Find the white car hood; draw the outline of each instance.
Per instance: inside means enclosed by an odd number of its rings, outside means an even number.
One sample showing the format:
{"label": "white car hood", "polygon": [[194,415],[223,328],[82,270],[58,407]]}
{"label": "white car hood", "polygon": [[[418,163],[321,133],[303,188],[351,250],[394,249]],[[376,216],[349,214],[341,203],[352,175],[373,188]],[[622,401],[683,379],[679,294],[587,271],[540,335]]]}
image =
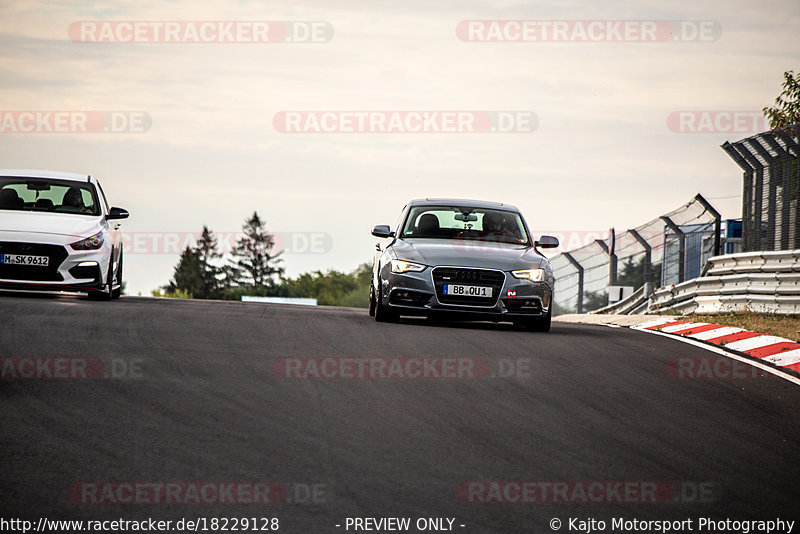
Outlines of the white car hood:
{"label": "white car hood", "polygon": [[31,211],[0,210],[0,235],[3,239],[19,241],[28,240],[38,241],[37,234],[42,238],[49,236],[73,237],[84,238],[92,235],[102,230],[103,216],[89,216],[77,214],[65,214]]}

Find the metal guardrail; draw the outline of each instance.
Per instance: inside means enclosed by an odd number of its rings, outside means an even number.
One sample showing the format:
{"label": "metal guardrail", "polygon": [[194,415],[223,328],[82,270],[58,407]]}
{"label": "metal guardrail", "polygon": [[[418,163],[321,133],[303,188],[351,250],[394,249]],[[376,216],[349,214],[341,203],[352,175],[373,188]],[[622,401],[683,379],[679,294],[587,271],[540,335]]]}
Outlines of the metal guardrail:
{"label": "metal guardrail", "polygon": [[659,289],[652,296],[646,313],[694,312],[703,313],[749,310],[763,312],[785,314],[800,313],[800,249],[789,251],[772,251],[744,253],[713,257],[708,260],[704,276],[693,280]]}
{"label": "metal guardrail", "polygon": [[720,275],[742,273],[773,272],[800,272],[800,250],[791,251],[772,251],[750,252],[709,258],[706,274],[711,275]]}
{"label": "metal guardrail", "polygon": [[589,312],[591,314],[616,314],[623,315],[630,314],[647,302],[644,292],[644,285],[627,297],[615,303],[597,310]]}

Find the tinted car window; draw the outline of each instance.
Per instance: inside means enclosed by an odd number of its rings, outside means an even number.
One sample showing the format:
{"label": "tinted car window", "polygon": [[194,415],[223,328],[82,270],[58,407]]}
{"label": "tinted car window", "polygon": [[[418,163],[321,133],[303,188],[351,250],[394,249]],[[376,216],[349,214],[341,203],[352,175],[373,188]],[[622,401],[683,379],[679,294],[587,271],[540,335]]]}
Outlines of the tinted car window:
{"label": "tinted car window", "polygon": [[411,238],[463,239],[502,242],[520,244],[530,242],[521,217],[518,213],[508,211],[480,208],[436,206],[418,206],[411,209],[404,225],[401,237]]}
{"label": "tinted car window", "polygon": [[0,210],[42,211],[80,215],[96,216],[100,214],[100,209],[96,193],[92,184],[87,183],[62,180],[7,177],[0,177]]}

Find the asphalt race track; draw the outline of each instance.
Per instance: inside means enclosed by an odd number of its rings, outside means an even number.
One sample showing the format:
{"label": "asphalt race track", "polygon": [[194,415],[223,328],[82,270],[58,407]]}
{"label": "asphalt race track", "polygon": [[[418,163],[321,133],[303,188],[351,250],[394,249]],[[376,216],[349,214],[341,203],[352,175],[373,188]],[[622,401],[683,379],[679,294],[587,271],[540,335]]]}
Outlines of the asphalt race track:
{"label": "asphalt race track", "polygon": [[[469,533],[551,532],[551,519],[561,519],[560,532],[569,532],[569,518],[605,520],[610,533],[612,519],[668,520],[701,519],[800,519],[800,386],[762,373],[733,379],[724,373],[729,359],[676,340],[628,329],[554,323],[550,334],[529,333],[501,324],[432,324],[410,318],[399,324],[377,324],[363,310],[124,297],[118,302],[91,302],[82,297],[0,294],[2,478],[0,497],[2,518],[95,519],[278,518],[280,532],[356,532],[347,518],[411,518],[411,533],[418,518],[451,518],[454,531]],[[331,377],[312,365],[325,361],[352,364],[354,358],[387,363],[386,370],[403,368],[403,378],[352,377],[352,366]],[[716,375],[681,376],[678,361],[704,362]],[[215,489],[200,499],[190,491],[208,484]],[[420,357],[432,365],[406,372]],[[178,488],[167,498],[165,483]]]}

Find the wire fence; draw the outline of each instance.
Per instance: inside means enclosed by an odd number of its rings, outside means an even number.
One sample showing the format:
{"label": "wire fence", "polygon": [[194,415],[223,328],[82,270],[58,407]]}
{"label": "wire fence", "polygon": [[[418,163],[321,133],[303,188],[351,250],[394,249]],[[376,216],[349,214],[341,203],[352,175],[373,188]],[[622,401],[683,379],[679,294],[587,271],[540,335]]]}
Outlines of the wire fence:
{"label": "wire fence", "polygon": [[790,250],[800,248],[800,229],[798,197],[800,190],[800,147],[795,139],[780,129],[762,133],[733,143],[727,142],[721,146],[744,171],[742,231],[742,247],[744,251],[761,251]]}
{"label": "wire fence", "polygon": [[550,258],[556,280],[554,300],[554,314],[584,313],[606,306],[609,302],[609,286],[644,287],[647,296],[656,288],[700,277],[703,266],[708,258],[720,252],[721,216],[699,193],[694,199],[680,207],[633,229],[616,234],[612,231],[606,240],[598,239],[581,247]]}

